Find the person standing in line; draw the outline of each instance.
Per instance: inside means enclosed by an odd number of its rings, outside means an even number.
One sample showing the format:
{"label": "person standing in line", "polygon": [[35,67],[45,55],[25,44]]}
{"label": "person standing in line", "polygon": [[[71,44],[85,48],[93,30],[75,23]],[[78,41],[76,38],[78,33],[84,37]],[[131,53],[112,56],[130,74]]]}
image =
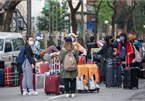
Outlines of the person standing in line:
{"label": "person standing in line", "polygon": [[[70,37],[66,37],[65,40],[64,48],[62,48],[60,52],[59,59],[62,64],[61,69],[61,73],[60,71],[61,76],[64,80],[64,82],[66,93],[66,97],[72,97],[76,96],[74,95],[76,88],[76,78],[78,74],[78,73],[77,69],[72,71],[69,71],[65,70],[64,64],[65,58],[68,53],[68,52],[72,52],[73,55],[76,61],[76,64],[78,64],[79,59],[78,52],[74,47],[72,43],[72,39]],[[70,91],[72,92],[69,92],[69,83],[70,85]]]}
{"label": "person standing in line", "polygon": [[[33,70],[35,67],[35,63],[34,54],[31,47],[34,43],[34,40],[32,36],[30,36],[29,38],[28,36],[25,47],[25,52],[26,58],[22,66],[23,73],[22,86],[23,94],[24,96],[29,95],[38,95],[38,92],[34,91],[33,86]],[[28,94],[27,87],[29,91],[29,92]]]}
{"label": "person standing in line", "polygon": [[71,37],[72,41],[72,43],[75,49],[79,51],[77,52],[81,53],[78,55],[85,56],[86,56],[87,52],[88,51],[84,48],[86,47],[84,47],[79,43],[78,43],[77,39],[77,35],[73,34],[75,33],[71,33],[70,32],[69,37]]}

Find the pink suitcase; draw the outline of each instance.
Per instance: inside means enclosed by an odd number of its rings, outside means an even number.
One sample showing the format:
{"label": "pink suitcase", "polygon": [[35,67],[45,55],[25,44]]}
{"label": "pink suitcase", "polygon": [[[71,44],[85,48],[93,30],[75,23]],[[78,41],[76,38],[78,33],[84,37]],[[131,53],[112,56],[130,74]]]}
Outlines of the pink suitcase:
{"label": "pink suitcase", "polygon": [[36,73],[39,74],[44,74],[44,73],[49,71],[50,70],[48,62],[42,62],[44,61],[40,62],[37,62],[36,65]]}

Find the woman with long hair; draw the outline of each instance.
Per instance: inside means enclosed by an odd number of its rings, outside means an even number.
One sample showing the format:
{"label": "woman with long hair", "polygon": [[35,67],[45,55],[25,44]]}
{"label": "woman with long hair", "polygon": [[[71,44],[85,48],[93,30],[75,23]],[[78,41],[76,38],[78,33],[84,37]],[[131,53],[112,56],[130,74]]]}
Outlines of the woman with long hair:
{"label": "woman with long hair", "polygon": [[[78,52],[74,47],[72,43],[72,39],[70,37],[66,37],[65,39],[65,43],[63,48],[62,48],[60,52],[59,59],[62,64],[61,69],[61,73],[60,71],[61,76],[64,80],[64,82],[66,93],[66,97],[72,97],[76,96],[74,95],[76,88],[76,78],[78,74],[77,69],[73,71],[68,71],[63,68],[65,68],[64,65],[64,61],[66,56],[68,52],[72,52],[73,56],[74,54],[74,58],[75,58],[77,63],[75,64],[78,64],[79,59]],[[69,85],[70,83],[70,88],[71,88],[69,91]],[[69,92],[70,91],[72,92]]]}
{"label": "woman with long hair", "polygon": [[[34,43],[34,40],[32,36],[29,36],[27,39],[25,47],[25,52],[26,58],[22,66],[23,73],[22,86],[23,94],[24,96],[29,95],[38,95],[38,92],[34,91],[33,86],[33,70],[35,67],[35,62],[34,55],[32,49],[33,48],[31,48]],[[29,91],[29,93],[27,92]],[[27,90],[28,88],[28,91]]]}

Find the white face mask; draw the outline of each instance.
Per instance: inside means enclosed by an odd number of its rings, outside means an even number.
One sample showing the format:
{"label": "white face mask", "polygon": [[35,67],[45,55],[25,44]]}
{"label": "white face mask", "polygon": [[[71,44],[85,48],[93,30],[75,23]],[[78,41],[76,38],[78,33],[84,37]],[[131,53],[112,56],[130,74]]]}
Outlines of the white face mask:
{"label": "white face mask", "polygon": [[29,45],[32,46],[34,43],[34,41],[29,41]]}
{"label": "white face mask", "polygon": [[120,42],[120,39],[117,39],[117,42]]}
{"label": "white face mask", "polygon": [[70,38],[72,39],[72,43],[73,42],[76,40],[74,38]]}

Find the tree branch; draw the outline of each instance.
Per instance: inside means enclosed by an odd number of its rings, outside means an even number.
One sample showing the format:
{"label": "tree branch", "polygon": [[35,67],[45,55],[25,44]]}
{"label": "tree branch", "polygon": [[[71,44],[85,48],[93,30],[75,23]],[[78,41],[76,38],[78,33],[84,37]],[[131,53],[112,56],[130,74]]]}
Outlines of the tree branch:
{"label": "tree branch", "polygon": [[102,0],[101,0],[98,6],[98,12],[99,12],[102,2]]}
{"label": "tree branch", "polygon": [[133,4],[132,9],[127,13],[131,14],[135,8],[137,4],[135,1],[131,1],[134,2],[134,6]]}
{"label": "tree branch", "polygon": [[67,0],[71,11],[72,10],[74,9],[72,4],[72,0]]}
{"label": "tree branch", "polygon": [[[111,6],[108,0],[107,1],[108,6],[114,10],[116,8],[112,6]],[[114,0],[114,2],[115,2],[115,1]]]}
{"label": "tree branch", "polygon": [[125,13],[129,13],[128,12],[125,7],[122,3],[122,1],[119,1],[121,5],[125,12]]}
{"label": "tree branch", "polygon": [[78,10],[81,5],[81,2],[83,1],[80,0],[77,5],[75,9],[75,11],[79,11]]}

